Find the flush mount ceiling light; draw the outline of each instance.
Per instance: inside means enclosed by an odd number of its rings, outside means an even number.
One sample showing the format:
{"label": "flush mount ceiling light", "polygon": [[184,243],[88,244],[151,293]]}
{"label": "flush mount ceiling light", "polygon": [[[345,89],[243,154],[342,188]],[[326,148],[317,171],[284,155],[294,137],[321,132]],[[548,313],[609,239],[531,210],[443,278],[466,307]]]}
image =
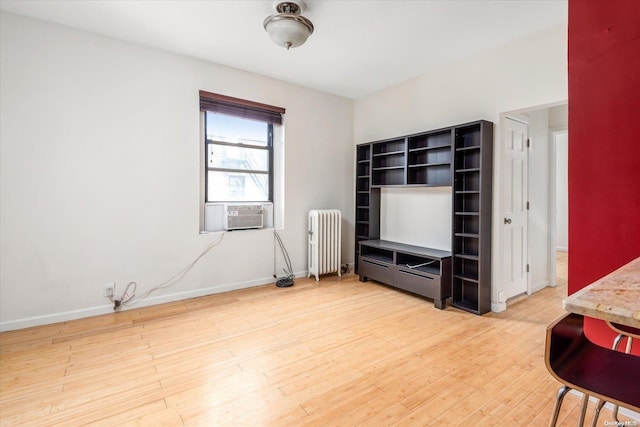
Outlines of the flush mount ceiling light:
{"label": "flush mount ceiling light", "polygon": [[313,32],[314,27],[310,20],[300,14],[305,10],[305,3],[300,0],[290,0],[286,1],[280,0],[276,0],[273,4],[274,9],[277,13],[266,18],[263,25],[270,37],[275,43],[288,49],[302,45]]}

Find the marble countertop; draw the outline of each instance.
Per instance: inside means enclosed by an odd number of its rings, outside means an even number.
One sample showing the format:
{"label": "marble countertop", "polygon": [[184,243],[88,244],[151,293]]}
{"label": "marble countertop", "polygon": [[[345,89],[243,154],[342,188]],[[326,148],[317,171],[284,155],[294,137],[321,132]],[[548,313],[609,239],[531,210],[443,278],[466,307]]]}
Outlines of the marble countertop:
{"label": "marble countertop", "polygon": [[640,329],[640,257],[639,257],[604,277],[594,282],[563,300],[563,306],[567,311],[634,327]]}

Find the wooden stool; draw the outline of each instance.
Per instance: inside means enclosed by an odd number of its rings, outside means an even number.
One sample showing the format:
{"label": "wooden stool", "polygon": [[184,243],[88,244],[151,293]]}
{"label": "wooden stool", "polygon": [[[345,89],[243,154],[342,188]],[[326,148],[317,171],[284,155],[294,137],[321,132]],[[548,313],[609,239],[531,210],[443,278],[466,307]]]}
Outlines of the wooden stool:
{"label": "wooden stool", "polygon": [[548,326],[545,347],[545,361],[547,368],[553,377],[563,384],[558,393],[550,426],[555,426],[563,399],[571,388],[584,393],[579,424],[583,424],[589,395],[636,411],[640,411],[640,357],[600,347],[587,339],[583,329],[583,315],[569,313]]}

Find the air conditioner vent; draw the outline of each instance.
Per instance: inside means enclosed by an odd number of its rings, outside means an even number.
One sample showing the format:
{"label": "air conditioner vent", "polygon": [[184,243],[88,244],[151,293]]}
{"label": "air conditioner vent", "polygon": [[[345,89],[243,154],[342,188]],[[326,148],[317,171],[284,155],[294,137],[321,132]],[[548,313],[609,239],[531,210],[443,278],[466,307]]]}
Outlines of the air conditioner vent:
{"label": "air conditioner vent", "polygon": [[263,208],[263,204],[225,204],[225,230],[247,229],[256,228],[263,228],[264,219]]}

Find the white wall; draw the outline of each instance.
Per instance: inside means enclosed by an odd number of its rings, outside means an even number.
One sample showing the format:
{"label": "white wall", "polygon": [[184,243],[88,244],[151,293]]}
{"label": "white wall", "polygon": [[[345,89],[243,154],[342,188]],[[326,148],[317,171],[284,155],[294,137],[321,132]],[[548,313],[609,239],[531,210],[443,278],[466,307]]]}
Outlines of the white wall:
{"label": "white wall", "polygon": [[382,188],[381,193],[381,199],[380,216],[386,220],[381,223],[380,239],[450,251],[451,247],[452,199],[452,187],[409,187],[407,188]]}
{"label": "white wall", "polygon": [[[344,217],[343,262],[350,262],[353,256],[353,101],[241,71],[9,14],[2,14],[0,27],[1,93],[0,328],[4,330],[108,312],[112,309],[102,294],[105,283],[116,282],[119,293],[129,281],[137,281],[139,295],[188,265],[219,234],[199,235],[200,156],[198,90],[206,90],[286,108],[285,125],[285,227],[280,233],[292,259],[295,272],[306,272],[307,211],[316,208],[341,208]],[[222,243],[201,260],[181,283],[160,293],[146,303],[162,302],[270,282],[272,277],[274,245],[271,230],[227,232]]]}
{"label": "white wall", "polygon": [[548,113],[549,127],[552,129],[562,128],[566,129],[568,126],[568,104],[564,104],[548,108]]}
{"label": "white wall", "polygon": [[[354,111],[355,144],[482,119],[494,122],[494,207],[492,269],[494,281],[500,278],[500,266],[503,250],[499,216],[502,211],[502,199],[500,193],[502,187],[500,166],[502,161],[502,152],[499,139],[501,113],[522,109],[527,107],[552,104],[567,99],[567,28],[563,25],[522,39],[516,40],[489,53],[442,68],[356,101]],[[497,303],[497,294],[494,287],[491,300]],[[386,219],[380,218],[383,225]]]}

